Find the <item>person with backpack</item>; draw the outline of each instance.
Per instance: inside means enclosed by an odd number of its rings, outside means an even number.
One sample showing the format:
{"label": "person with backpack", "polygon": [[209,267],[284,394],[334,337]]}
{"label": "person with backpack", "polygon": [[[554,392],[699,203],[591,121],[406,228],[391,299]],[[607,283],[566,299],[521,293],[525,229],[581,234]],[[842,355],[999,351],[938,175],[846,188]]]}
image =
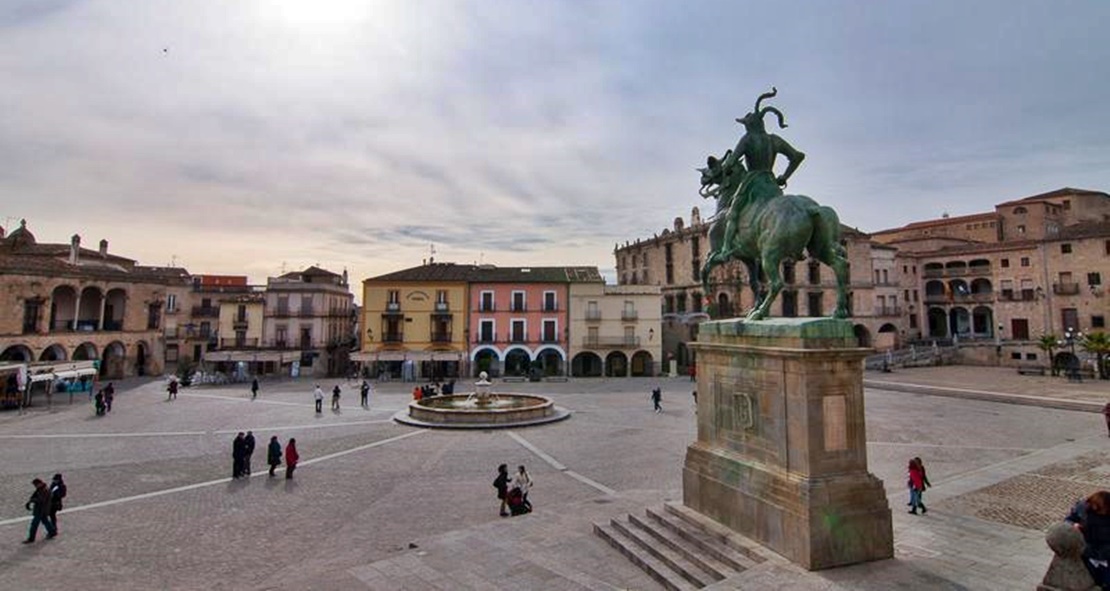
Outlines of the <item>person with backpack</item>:
{"label": "person with backpack", "polygon": [[270,466],[269,475],[271,477],[275,476],[275,471],[282,461],[282,449],[277,437],[278,436],[272,436],[268,446],[267,455],[267,462]]}
{"label": "person with backpack", "polygon": [[55,473],[52,478],[49,488],[51,496],[49,516],[54,528],[56,535],[58,528],[57,513],[63,509],[63,500],[67,494],[67,488],[60,473]]}
{"label": "person with backpack", "polygon": [[502,464],[497,467],[498,473],[492,484],[497,491],[497,497],[500,501],[500,517],[507,517],[510,515],[507,507],[509,482],[510,478],[506,464]]}

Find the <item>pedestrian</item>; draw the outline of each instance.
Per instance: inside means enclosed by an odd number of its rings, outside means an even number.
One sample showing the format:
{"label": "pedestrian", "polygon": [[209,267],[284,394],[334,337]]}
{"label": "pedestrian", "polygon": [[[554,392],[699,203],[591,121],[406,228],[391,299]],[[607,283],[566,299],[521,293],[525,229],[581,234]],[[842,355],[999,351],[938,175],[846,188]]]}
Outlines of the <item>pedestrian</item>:
{"label": "pedestrian", "polygon": [[244,442],[242,468],[242,474],[248,477],[251,473],[251,460],[256,442],[252,431],[248,431],[244,438]]}
{"label": "pedestrian", "polygon": [[94,408],[96,416],[103,416],[105,413],[105,406],[103,390],[98,390],[94,398]]}
{"label": "pedestrian", "polygon": [[112,409],[112,405],[114,398],[114,387],[113,389],[109,383],[109,386],[103,389],[104,397],[105,411],[110,413]]}
{"label": "pedestrian", "polygon": [[243,473],[243,462],[245,447],[245,437],[243,432],[239,432],[233,441],[233,478],[239,478]]}
{"label": "pedestrian", "polygon": [[1065,520],[1082,533],[1085,543],[1082,554],[1083,562],[1095,583],[1102,589],[1110,589],[1110,492],[1103,490],[1092,494],[1085,499],[1078,501]]}
{"label": "pedestrian", "polygon": [[1108,436],[1110,436],[1110,401],[1103,407],[1103,412],[1108,432]]}
{"label": "pedestrian", "polygon": [[252,400],[256,399],[258,394],[259,388],[259,383],[256,377],[252,379],[251,390],[251,398]]}
{"label": "pedestrian", "polygon": [[315,410],[316,414],[322,414],[322,409],[323,393],[319,385],[320,384],[316,384],[314,390]]}
{"label": "pedestrian", "polygon": [[522,500],[524,506],[529,513],[533,509],[528,497],[529,491],[533,485],[533,481],[523,464],[518,467],[518,472],[513,479],[513,485],[521,490]]}
{"label": "pedestrian", "polygon": [[167,389],[168,394],[167,401],[174,400],[177,398],[178,388],[178,383],[175,377],[171,376],[170,380],[168,384]]}
{"label": "pedestrian", "polygon": [[109,382],[103,389],[106,398],[110,397],[114,399],[114,394],[115,390],[112,382]]}
{"label": "pedestrian", "polygon": [[49,487],[51,497],[49,514],[51,524],[52,522],[56,535],[58,528],[57,513],[63,509],[63,500],[67,494],[67,488],[60,473],[55,473],[52,478],[52,481]]}
{"label": "pedestrian", "polygon": [[658,385],[651,391],[651,400],[653,404],[656,413],[661,413],[662,409],[661,404],[661,389]]}
{"label": "pedestrian", "polygon": [[497,469],[498,473],[492,484],[497,491],[497,497],[500,501],[500,517],[508,517],[509,513],[507,507],[508,490],[510,478],[506,464],[500,464]]}
{"label": "pedestrian", "polygon": [[927,513],[927,509],[922,501],[922,495],[926,487],[930,486],[923,463],[918,457],[911,459],[908,465],[908,484],[910,491],[910,514],[917,514],[917,509],[921,508],[921,514]]}
{"label": "pedestrian", "polygon": [[275,476],[275,469],[281,464],[282,458],[282,449],[277,437],[278,436],[272,436],[268,446],[267,455],[267,461],[270,467],[269,470],[269,476],[271,477]]}
{"label": "pedestrian", "polygon": [[295,442],[295,438],[290,438],[285,449],[285,454],[286,470],[285,479],[293,479],[293,473],[299,460],[299,455],[296,448]]}
{"label": "pedestrian", "polygon": [[26,509],[32,511],[32,518],[27,539],[22,543],[27,544],[34,542],[40,523],[44,526],[47,532],[47,539],[55,537],[57,532],[50,518],[51,495],[46,483],[36,477],[32,482],[35,488],[28,501],[25,505]]}
{"label": "pedestrian", "polygon": [[360,396],[361,406],[364,408],[368,408],[369,404],[369,394],[371,390],[371,387],[368,381],[364,379],[361,384],[360,389]]}
{"label": "pedestrian", "polygon": [[340,400],[341,392],[340,388],[338,384],[336,384],[333,389],[332,393],[331,404],[331,409],[334,411],[340,411],[340,406],[339,404]]}

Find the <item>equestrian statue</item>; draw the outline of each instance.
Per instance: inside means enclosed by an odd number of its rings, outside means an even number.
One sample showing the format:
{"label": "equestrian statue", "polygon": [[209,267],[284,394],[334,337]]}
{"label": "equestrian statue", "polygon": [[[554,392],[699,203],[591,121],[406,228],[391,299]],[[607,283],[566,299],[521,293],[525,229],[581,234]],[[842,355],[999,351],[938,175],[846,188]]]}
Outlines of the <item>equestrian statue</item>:
{"label": "equestrian statue", "polygon": [[[702,173],[700,195],[717,198],[717,210],[709,230],[710,251],[701,273],[705,293],[709,293],[710,270],[735,258],[747,267],[750,284],[755,296],[755,307],[745,316],[749,321],[765,318],[784,285],[781,272],[783,262],[800,262],[807,255],[833,268],[837,282],[837,302],[833,317],[840,318],[848,317],[848,300],[849,268],[844,247],[840,244],[840,223],[835,211],[803,195],[785,195],[782,189],[806,156],[777,135],[767,133],[763,118],[768,112],[776,115],[780,128],[786,128],[783,114],[773,106],[760,107],[763,101],[776,96],[778,90],[774,89],[759,96],[753,111],[735,121],[744,125],[745,133],[734,149],[727,151],[721,160],[710,155],[706,168],[698,169]],[[775,177],[774,166],[777,155],[783,155],[789,164],[781,176]]]}

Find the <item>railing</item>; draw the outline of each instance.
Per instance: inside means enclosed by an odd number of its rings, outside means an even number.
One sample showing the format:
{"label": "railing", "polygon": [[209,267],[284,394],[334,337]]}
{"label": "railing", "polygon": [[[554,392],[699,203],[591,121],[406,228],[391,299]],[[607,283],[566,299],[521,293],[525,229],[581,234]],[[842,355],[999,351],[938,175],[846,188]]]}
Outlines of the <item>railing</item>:
{"label": "railing", "polygon": [[559,311],[557,305],[549,305],[545,304],[543,307],[542,311],[547,312],[555,312]]}
{"label": "railing", "polygon": [[496,304],[479,304],[478,312],[496,312]]}
{"label": "railing", "polygon": [[944,269],[925,269],[923,272],[923,278],[938,278],[944,276]]}
{"label": "railing", "polygon": [[523,343],[527,342],[527,334],[514,334],[510,335],[509,341],[514,344]]}
{"label": "railing", "polygon": [[990,266],[972,266],[968,268],[968,275],[979,276],[990,275],[992,274],[992,270]]}
{"label": "railing", "polygon": [[278,306],[273,314],[274,317],[288,317],[292,316],[292,315],[288,307],[282,307]]}
{"label": "railing", "polygon": [[527,310],[527,306],[523,304],[514,304],[513,306],[512,304],[510,311],[513,312],[526,312]]}
{"label": "railing", "polygon": [[616,347],[638,347],[640,344],[640,337],[592,337],[588,336],[583,338],[583,342],[582,347],[587,348]]}
{"label": "railing", "polygon": [[560,341],[556,335],[543,335],[541,339],[541,343],[548,344],[557,343]]}
{"label": "railing", "polygon": [[435,304],[434,311],[438,313],[444,313],[449,312],[449,304],[446,302],[436,302]]}
{"label": "railing", "polygon": [[1053,293],[1056,295],[1078,295],[1080,290],[1080,284],[1073,282],[1069,283],[1061,282],[1053,284]]}
{"label": "railing", "polygon": [[449,331],[433,331],[431,334],[431,342],[438,343],[448,343],[452,341],[452,333]]}
{"label": "railing", "polygon": [[102,330],[107,331],[119,331],[123,330],[123,320],[105,320]]}
{"label": "railing", "polygon": [[221,349],[233,349],[254,348],[258,348],[259,344],[259,338],[221,338],[219,341],[219,345]]}
{"label": "railing", "polygon": [[207,307],[203,306],[193,306],[191,312],[193,317],[204,317],[219,318],[219,308],[210,306]]}
{"label": "railing", "polygon": [[403,342],[403,334],[400,330],[395,332],[387,332],[383,334],[381,340],[385,343],[398,343]]}
{"label": "railing", "polygon": [[246,329],[249,325],[248,321],[245,317],[240,319],[234,319],[232,324],[234,329]]}
{"label": "railing", "polygon": [[399,302],[390,302],[386,304],[385,311],[386,314],[397,314],[401,313],[401,307]]}
{"label": "railing", "polygon": [[638,312],[635,310],[622,310],[621,317],[622,321],[636,321],[638,318]]}
{"label": "railing", "polygon": [[588,321],[600,321],[602,317],[600,310],[590,310],[588,309],[585,314],[585,319]]}
{"label": "railing", "polygon": [[945,268],[945,276],[960,276],[969,275],[967,267],[956,267],[952,268]]}
{"label": "railing", "polygon": [[477,343],[486,344],[490,344],[494,343],[496,339],[494,335],[479,335],[476,340]]}
{"label": "railing", "polygon": [[315,316],[314,308],[309,307],[307,308],[302,307],[298,312],[298,316],[303,317],[311,317]]}
{"label": "railing", "polygon": [[874,308],[874,316],[900,316],[902,312],[902,308],[899,306],[883,306]]}

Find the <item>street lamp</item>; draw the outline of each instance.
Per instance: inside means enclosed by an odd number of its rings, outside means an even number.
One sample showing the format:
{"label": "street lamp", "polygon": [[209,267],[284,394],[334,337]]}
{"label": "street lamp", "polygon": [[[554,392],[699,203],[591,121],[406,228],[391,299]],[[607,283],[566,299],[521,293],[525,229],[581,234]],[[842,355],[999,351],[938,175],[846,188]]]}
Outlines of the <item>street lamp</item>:
{"label": "street lamp", "polygon": [[1082,380],[1079,369],[1079,362],[1075,352],[1075,343],[1083,338],[1083,333],[1076,328],[1068,327],[1065,332],[1064,337],[1064,341],[1058,341],[1058,345],[1062,347],[1066,345],[1071,353],[1071,357],[1067,373],[1069,381],[1081,382]]}

